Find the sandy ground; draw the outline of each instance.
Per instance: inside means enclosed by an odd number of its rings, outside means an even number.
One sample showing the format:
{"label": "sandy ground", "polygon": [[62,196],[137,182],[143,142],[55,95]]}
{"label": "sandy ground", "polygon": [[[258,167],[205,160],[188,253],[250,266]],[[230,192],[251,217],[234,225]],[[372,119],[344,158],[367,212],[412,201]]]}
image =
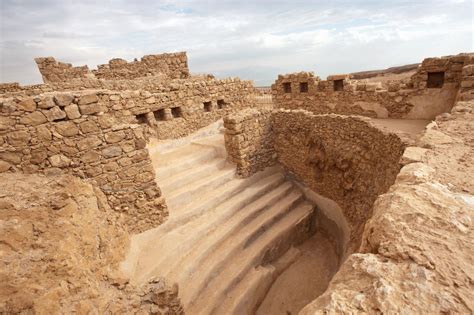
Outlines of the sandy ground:
{"label": "sandy ground", "polygon": [[323,234],[319,232],[298,247],[302,253],[300,257],[277,278],[257,311],[259,315],[297,314],[303,307],[325,291],[331,278],[337,270],[338,262],[338,258],[334,250],[334,247],[330,240]]}

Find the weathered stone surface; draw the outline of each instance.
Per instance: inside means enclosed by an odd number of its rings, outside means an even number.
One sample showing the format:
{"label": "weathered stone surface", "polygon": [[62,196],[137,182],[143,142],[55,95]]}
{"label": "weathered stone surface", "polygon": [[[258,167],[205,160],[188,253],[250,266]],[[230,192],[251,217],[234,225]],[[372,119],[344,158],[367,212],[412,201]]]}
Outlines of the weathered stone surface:
{"label": "weathered stone surface", "polygon": [[79,98],[79,100],[78,104],[80,105],[84,105],[89,104],[96,103],[100,100],[99,99],[97,95],[98,94],[87,94],[89,95],[84,95]]}
{"label": "weathered stone surface", "polygon": [[31,138],[29,133],[26,131],[15,131],[17,132],[12,132],[8,134],[7,138],[9,143],[14,146],[23,146],[27,145],[30,139]]}
{"label": "weathered stone surface", "polygon": [[52,108],[56,106],[54,101],[52,97],[48,96],[46,97],[41,99],[38,104],[38,107],[43,109],[47,109]]}
{"label": "weathered stone surface", "polygon": [[90,133],[99,131],[99,127],[97,125],[94,121],[87,121],[80,123],[79,126],[82,132],[85,133]]}
{"label": "weathered stone surface", "polygon": [[56,124],[56,130],[60,135],[68,137],[74,136],[78,134],[79,132],[79,130],[76,124],[70,121],[63,121],[65,122],[60,122]]}
{"label": "weathered stone surface", "polygon": [[35,111],[30,114],[26,115],[20,119],[20,123],[24,124],[29,125],[35,126],[41,124],[46,123],[48,120],[44,114],[38,111]]}
{"label": "weathered stone surface", "polygon": [[22,110],[26,111],[31,112],[35,111],[37,106],[35,101],[31,98],[24,100],[19,103],[18,106],[19,109]]}
{"label": "weathered stone surface", "polygon": [[61,107],[65,107],[71,104],[74,98],[72,94],[58,94],[54,96],[54,100],[57,105]]}
{"label": "weathered stone surface", "polygon": [[92,104],[86,105],[79,105],[79,109],[81,114],[84,115],[88,115],[97,113],[101,112],[102,108],[96,103]]}
{"label": "weathered stone surface", "polygon": [[125,137],[125,133],[122,131],[119,131],[115,132],[105,133],[105,139],[107,143],[116,143],[122,141]]}
{"label": "weathered stone surface", "polygon": [[79,111],[79,109],[77,105],[76,104],[72,104],[65,107],[64,110],[65,111],[68,118],[71,119],[76,119],[80,117],[81,115]]}
{"label": "weathered stone surface", "polygon": [[55,167],[63,168],[68,166],[71,164],[71,160],[65,156],[61,154],[57,154],[50,157],[49,156],[49,160],[52,166]]}
{"label": "weathered stone surface", "polygon": [[61,120],[65,118],[66,118],[66,113],[59,108],[58,106],[54,106],[54,107],[44,112],[48,120],[51,121]]}
{"label": "weathered stone surface", "polygon": [[109,158],[114,157],[121,155],[122,152],[122,148],[119,146],[111,146],[102,150],[102,153],[105,158]]}
{"label": "weathered stone surface", "polygon": [[0,173],[8,171],[11,168],[11,164],[7,162],[0,160]]}

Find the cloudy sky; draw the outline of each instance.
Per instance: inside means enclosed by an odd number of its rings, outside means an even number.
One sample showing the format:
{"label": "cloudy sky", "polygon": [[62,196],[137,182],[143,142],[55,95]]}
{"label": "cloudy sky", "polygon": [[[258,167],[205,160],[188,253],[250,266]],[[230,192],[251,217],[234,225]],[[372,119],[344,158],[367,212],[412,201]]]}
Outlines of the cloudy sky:
{"label": "cloudy sky", "polygon": [[114,57],[120,57],[128,60],[148,54],[177,51],[187,51],[191,73],[211,73],[219,77],[234,76],[254,80],[257,85],[270,85],[279,74],[305,70],[314,72],[323,78],[330,74],[368,70],[418,62],[424,57],[454,54],[473,50],[473,0],[370,0],[278,1],[248,0],[230,1],[105,0],[83,1],[57,0],[0,0],[0,82],[41,83],[41,77],[32,58],[39,56],[54,56],[58,60],[92,68]]}

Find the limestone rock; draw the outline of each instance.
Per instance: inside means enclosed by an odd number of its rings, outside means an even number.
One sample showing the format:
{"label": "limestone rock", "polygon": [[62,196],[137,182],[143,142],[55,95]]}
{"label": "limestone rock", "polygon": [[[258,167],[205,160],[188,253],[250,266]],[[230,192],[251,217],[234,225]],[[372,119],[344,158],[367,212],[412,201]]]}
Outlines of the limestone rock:
{"label": "limestone rock", "polygon": [[54,96],[54,100],[57,105],[61,107],[65,107],[71,104],[74,98],[73,95],[69,94],[58,94]]}
{"label": "limestone rock", "polygon": [[102,150],[102,153],[105,158],[109,158],[119,156],[122,152],[122,148],[119,146],[111,146]]}
{"label": "limestone rock", "polygon": [[18,108],[25,111],[31,112],[35,111],[37,106],[35,101],[31,98],[29,99],[24,100],[18,104]]}
{"label": "limestone rock", "polygon": [[68,118],[71,119],[76,119],[80,117],[81,115],[79,111],[79,109],[77,105],[76,104],[72,104],[65,107],[64,106],[64,111],[65,111]]}
{"label": "limestone rock", "polygon": [[74,136],[78,134],[79,132],[79,130],[76,124],[70,121],[63,121],[65,122],[60,122],[55,125],[56,129],[56,130],[60,135],[68,137]]}
{"label": "limestone rock", "polygon": [[47,122],[48,120],[44,114],[38,111],[36,111],[25,116],[20,119],[20,123],[34,126],[42,124]]}
{"label": "limestone rock", "polygon": [[0,160],[0,173],[8,171],[11,168],[11,164],[7,162]]}
{"label": "limestone rock", "polygon": [[99,99],[97,95],[98,94],[87,94],[89,95],[84,95],[79,98],[79,100],[78,104],[80,105],[84,105],[88,104],[97,103]]}
{"label": "limestone rock", "polygon": [[47,111],[45,111],[45,114],[47,118],[49,121],[53,121],[60,120],[66,118],[66,113],[59,108],[58,106],[54,106],[54,107]]}
{"label": "limestone rock", "polygon": [[55,167],[63,168],[68,166],[71,164],[71,160],[65,156],[61,154],[57,154],[50,157],[49,156],[49,160],[52,166]]}

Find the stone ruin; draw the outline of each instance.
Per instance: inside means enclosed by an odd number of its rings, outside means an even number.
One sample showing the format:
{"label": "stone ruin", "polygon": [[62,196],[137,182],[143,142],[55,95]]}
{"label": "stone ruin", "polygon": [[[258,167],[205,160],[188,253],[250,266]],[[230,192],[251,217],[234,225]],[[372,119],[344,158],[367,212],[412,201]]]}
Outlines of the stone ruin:
{"label": "stone ruin", "polygon": [[[280,75],[270,89],[256,89],[251,82],[235,78],[217,79],[210,75],[191,75],[185,52],[147,56],[131,62],[116,58],[94,70],[56,61],[53,57],[35,58],[45,84],[21,86],[17,83],[0,83],[0,170],[1,238],[0,309],[2,313],[43,312],[203,314],[346,313],[469,313],[474,310],[472,281],[474,249],[472,227],[474,162],[472,134],[474,107],[474,53],[424,59],[421,64],[379,71],[329,76],[325,81],[309,72]],[[313,239],[327,247],[317,255],[332,257],[326,269],[315,271],[303,263],[312,253],[307,244]],[[311,280],[315,275],[308,271],[320,273],[319,288],[305,289],[301,275]],[[321,259],[312,257],[311,264],[318,265]],[[300,294],[288,291],[293,285]]]}

